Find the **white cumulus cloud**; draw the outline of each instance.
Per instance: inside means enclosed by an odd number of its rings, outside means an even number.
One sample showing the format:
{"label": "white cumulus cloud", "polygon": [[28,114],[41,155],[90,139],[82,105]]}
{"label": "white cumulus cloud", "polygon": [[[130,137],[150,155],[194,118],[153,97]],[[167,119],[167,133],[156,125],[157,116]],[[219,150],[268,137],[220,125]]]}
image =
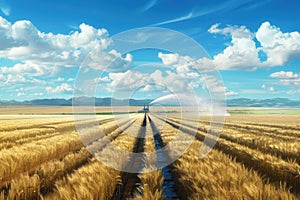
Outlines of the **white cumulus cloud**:
{"label": "white cumulus cloud", "polygon": [[295,73],[290,71],[281,71],[279,72],[275,72],[271,74],[270,75],[271,79],[272,78],[280,79],[278,81],[278,84],[288,86],[296,86],[300,85],[300,74]]}
{"label": "white cumulus cloud", "polygon": [[[214,24],[209,28],[208,32],[212,34],[220,34],[228,36],[231,38],[230,43],[222,52],[214,56],[213,59],[202,58],[198,59],[188,57],[188,55],[169,54],[163,54],[161,53],[157,56],[162,60],[163,64],[175,67],[180,71],[187,72],[189,69],[194,68],[201,71],[220,70],[255,70],[261,68],[268,68],[276,66],[282,66],[296,59],[300,59],[300,33],[295,31],[284,33],[277,27],[267,22],[263,22],[256,32],[252,32],[245,26],[228,26],[224,28],[220,28],[220,24]],[[260,53],[264,53],[266,56],[266,60],[260,59]],[[254,41],[258,41],[258,44]]]}
{"label": "white cumulus cloud", "polygon": [[[192,85],[189,85],[190,81],[181,75],[175,72],[169,71],[170,70],[165,71],[165,75],[161,70],[156,70],[151,73],[142,73],[138,71],[129,70],[129,71],[122,73],[109,73],[109,79],[112,82],[108,82],[106,86],[105,84],[107,90],[112,92],[115,91],[127,91],[134,90],[140,88],[140,91],[144,92],[148,92],[152,90],[162,89],[178,93],[179,92],[184,92],[192,89]],[[105,78],[104,78],[98,80],[106,81],[108,80]]]}
{"label": "white cumulus cloud", "polygon": [[1,73],[0,78],[0,86],[11,86],[22,85],[27,84],[25,85],[39,84],[41,85],[46,83],[45,81],[38,79],[17,74],[10,74],[2,75]]}
{"label": "white cumulus cloud", "polygon": [[[0,58],[4,58],[20,62],[12,67],[0,66],[1,73],[30,74],[34,76],[50,76],[60,71],[59,69],[65,67],[73,67],[80,66],[89,53],[93,51],[94,52],[93,59],[87,64],[91,67],[97,67],[101,69],[101,63],[106,64],[115,61],[114,71],[118,70],[123,71],[132,61],[133,57],[129,54],[124,58],[115,50],[111,50],[107,53],[107,48],[112,42],[106,29],[97,29],[84,23],[79,26],[79,30],[68,34],[61,34],[45,33],[39,30],[28,20],[21,20],[11,23],[4,18],[0,16]],[[97,61],[98,65],[93,64]]]}
{"label": "white cumulus cloud", "polygon": [[[271,91],[271,93],[275,92],[275,88],[273,86],[269,86],[265,84],[262,84],[261,86],[262,90],[256,90],[258,91],[254,93],[260,94],[259,93],[265,94],[263,93],[270,93]],[[249,94],[250,93],[252,92],[248,90]]]}
{"label": "white cumulus cloud", "polygon": [[46,91],[49,93],[61,94],[62,93],[70,93],[74,90],[73,89],[69,84],[64,83],[58,86],[53,88],[54,87],[46,87]]}
{"label": "white cumulus cloud", "polygon": [[260,42],[261,46],[261,50],[265,52],[268,58],[264,64],[268,66],[280,66],[286,64],[292,60],[300,58],[300,33],[295,31],[293,32],[283,33],[279,28],[275,26],[270,24],[270,22],[264,22],[260,27],[256,33],[256,39]]}
{"label": "white cumulus cloud", "polygon": [[249,31],[245,26],[229,26],[225,28],[219,28],[219,24],[214,24],[208,31],[213,34],[217,34],[230,35],[231,37],[231,45],[225,48],[222,53],[218,54],[213,57],[213,61],[216,66],[218,70],[239,69],[256,69],[259,63],[258,50],[253,39],[254,34]]}
{"label": "white cumulus cloud", "polygon": [[173,53],[165,54],[164,54],[160,52],[158,54],[158,58],[160,58],[163,64],[167,66],[171,66],[175,68],[177,73],[182,75],[186,77],[193,76],[199,76],[192,72],[195,72],[195,68],[196,70],[205,71],[211,71],[215,70],[215,66],[212,61],[207,58],[205,58],[195,59],[189,56],[184,56],[177,54],[171,54]]}
{"label": "white cumulus cloud", "polygon": [[283,71],[279,71],[281,72],[275,72],[271,74],[270,75],[271,78],[275,78],[286,79],[290,79],[299,78],[300,76],[300,75],[293,72],[287,71],[289,72]]}

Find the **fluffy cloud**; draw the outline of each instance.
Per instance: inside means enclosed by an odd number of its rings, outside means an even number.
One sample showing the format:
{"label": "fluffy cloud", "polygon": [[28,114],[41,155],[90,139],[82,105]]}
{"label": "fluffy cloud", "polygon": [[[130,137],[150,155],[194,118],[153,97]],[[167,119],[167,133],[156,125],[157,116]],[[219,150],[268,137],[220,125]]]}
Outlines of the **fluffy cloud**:
{"label": "fluffy cloud", "polygon": [[133,56],[130,54],[126,54],[124,58],[123,58],[121,54],[115,50],[112,50],[108,52],[104,52],[101,48],[95,48],[88,56],[86,59],[85,64],[86,65],[95,69],[110,72],[123,72],[129,69],[129,68],[133,61]]}
{"label": "fluffy cloud", "polygon": [[[158,56],[165,65],[173,66],[179,71],[186,72],[192,68],[202,71],[219,70],[255,70],[259,68],[267,68],[284,65],[293,60],[300,58],[300,33],[298,32],[283,33],[280,29],[268,22],[263,22],[255,34],[244,26],[228,26],[221,29],[219,24],[212,25],[208,31],[210,34],[220,34],[229,36],[231,39],[230,44],[220,53],[216,55],[210,60],[206,58],[199,59],[191,58],[185,55],[171,54],[164,54],[160,53]],[[264,62],[259,56],[261,53],[267,56],[266,60]],[[255,40],[259,42],[256,44]]]}
{"label": "fluffy cloud", "polygon": [[[272,86],[267,86],[266,84],[262,84],[261,86],[262,90],[256,90],[258,91],[254,93],[258,94],[262,93],[262,94],[266,93],[270,93],[271,91],[271,93],[275,92],[275,88]],[[249,93],[251,93],[250,90]]]}
{"label": "fluffy cloud", "polygon": [[280,79],[278,83],[282,85],[293,85],[299,87],[300,83],[300,78],[296,78],[298,79]]}
{"label": "fluffy cloud", "polygon": [[269,66],[280,66],[285,64],[295,59],[300,58],[300,33],[298,32],[283,33],[278,27],[272,25],[268,22],[264,22],[257,31],[256,36],[257,40],[261,43],[261,50],[265,52],[268,57],[264,65]]}
{"label": "fluffy cloud", "polygon": [[46,91],[49,93],[61,94],[62,93],[68,93],[68,94],[72,92],[73,90],[73,88],[68,84],[64,83],[54,88],[50,87],[46,87]]}
{"label": "fluffy cloud", "polygon": [[76,79],[73,78],[70,78],[66,81],[68,82],[72,82]]}
{"label": "fluffy cloud", "polygon": [[238,94],[239,93],[229,90],[228,88],[223,85],[222,81],[217,79],[215,76],[208,75],[204,75],[201,78],[202,83],[203,81],[203,87],[204,87],[209,91],[215,95],[221,94],[221,95],[223,94],[227,96],[233,96]]}
{"label": "fluffy cloud", "polygon": [[[168,66],[170,65],[176,69],[176,73],[170,71],[166,71],[167,76],[163,76],[161,71],[157,70],[151,74],[147,80],[150,80],[157,84],[166,85],[173,91],[180,91],[184,92],[188,90],[192,91],[193,89],[201,87],[217,94],[217,93],[221,94],[222,93],[228,96],[238,95],[237,93],[228,89],[228,88],[223,86],[222,80],[217,80],[216,77],[206,74],[201,74],[197,71],[212,71],[215,69],[214,66],[210,60],[206,58],[196,60],[188,56],[181,56],[177,54],[164,54],[160,52],[158,55],[159,58],[161,58],[163,64]],[[198,70],[202,68],[204,70]],[[204,68],[207,67],[207,69]]]}
{"label": "fluffy cloud", "polygon": [[173,65],[178,63],[179,59],[179,55],[177,54],[164,54],[160,52],[158,55],[158,56],[162,61],[165,65]]}
{"label": "fluffy cloud", "polygon": [[288,79],[290,79],[299,78],[300,76],[299,74],[296,74],[292,72],[279,71],[281,72],[277,72],[270,74],[270,77],[273,78]]}
{"label": "fluffy cloud", "polygon": [[[215,56],[213,60],[218,69],[247,69],[254,70],[258,68],[280,66],[284,65],[293,60],[300,58],[300,33],[298,32],[283,33],[278,27],[272,25],[268,22],[263,22],[256,33],[252,33],[244,26],[236,27],[238,26],[231,26],[221,29],[218,28],[218,24],[212,26],[209,30],[210,33],[229,34],[231,37],[231,45],[225,48],[223,52]],[[267,58],[265,62],[259,59],[259,51],[266,54]],[[259,42],[260,46],[256,46],[254,39],[255,39]]]}
{"label": "fluffy cloud", "polygon": [[218,70],[237,69],[255,69],[260,61],[258,57],[258,50],[253,39],[253,34],[244,26],[239,27],[235,26],[229,26],[222,29],[218,28],[220,24],[214,24],[208,31],[213,34],[217,34],[230,35],[231,37],[231,44],[223,50],[223,52],[213,57],[213,61],[216,66]]}
{"label": "fluffy cloud", "polygon": [[274,92],[275,90],[275,88],[274,87],[270,87],[269,90],[270,92]]}
{"label": "fluffy cloud", "polygon": [[279,71],[281,72],[277,72],[270,74],[270,77],[273,78],[279,79],[278,84],[282,85],[291,86],[296,86],[300,85],[300,74],[298,74],[293,72]]}
{"label": "fluffy cloud", "polygon": [[0,72],[4,74],[18,74],[34,76],[42,76],[48,74],[48,75],[52,74],[53,68],[48,68],[45,66],[38,65],[37,63],[33,63],[29,61],[30,62],[22,63],[18,63],[11,67],[4,66],[0,68]]}
{"label": "fluffy cloud", "polygon": [[95,78],[93,84],[97,84],[98,82],[98,84],[107,83],[111,81],[109,78],[109,77],[106,76],[104,77]]}
{"label": "fluffy cloud", "polygon": [[[201,86],[212,92],[221,94],[222,93],[228,96],[238,95],[233,91],[228,90],[228,88],[224,87],[221,81],[216,79],[216,77],[205,74],[200,75],[197,71],[202,71],[206,72],[215,70],[215,66],[214,66],[213,62],[206,58],[202,58],[197,60],[192,58],[188,56],[181,56],[177,54],[164,54],[160,52],[158,55],[164,65],[170,66],[174,67],[177,73],[176,76],[173,74],[172,78],[168,80],[162,78],[160,73],[156,74],[157,78],[156,77],[156,82],[175,84],[178,78],[182,79],[184,80],[180,80],[180,84],[177,84],[177,88],[182,88],[182,92],[186,89],[199,88],[197,87]],[[218,30],[213,30],[216,31]]]}
{"label": "fluffy cloud", "polygon": [[0,57],[12,60],[21,61],[22,63],[17,64],[12,67],[6,67],[2,66],[1,71],[3,73],[13,73],[18,74],[20,73],[31,74],[35,76],[52,75],[56,72],[59,71],[58,68],[80,66],[88,54],[92,51],[94,52],[92,63],[86,63],[92,67],[97,65],[93,63],[110,63],[112,60],[122,71],[122,67],[125,67],[132,62],[132,57],[129,53],[124,59],[116,50],[105,51],[112,42],[106,29],[97,29],[84,23],[79,26],[79,31],[75,31],[67,35],[48,33],[44,33],[38,30],[30,21],[24,20],[17,21],[13,24],[0,16]]}
{"label": "fluffy cloud", "polygon": [[21,85],[28,84],[26,85],[35,84],[45,84],[46,82],[42,80],[30,77],[27,77],[22,75],[16,74],[9,74],[5,75],[1,74],[0,77],[0,86],[8,86]]}
{"label": "fluffy cloud", "polygon": [[150,82],[153,82],[164,87],[173,92],[178,93],[178,92],[191,90],[191,88],[187,87],[187,85],[189,82],[187,79],[179,74],[170,71],[166,71],[166,75],[164,76],[161,71],[157,70],[155,72],[150,75]]}
{"label": "fluffy cloud", "polygon": [[118,91],[129,91],[137,89],[146,85],[147,84],[148,74],[144,74],[136,71],[132,71],[130,70],[124,73],[111,73],[109,74],[109,78],[111,81],[108,86],[108,88],[109,90],[117,92]]}
{"label": "fluffy cloud", "polygon": [[59,82],[63,82],[65,79],[61,77],[59,77],[54,81]]}
{"label": "fluffy cloud", "polygon": [[107,82],[105,86],[107,90],[111,92],[126,91],[130,91],[135,90],[139,88],[141,92],[148,92],[152,90],[162,89],[171,91],[176,93],[181,92],[185,92],[193,89],[189,84],[189,80],[182,76],[174,72],[168,71],[170,70],[165,71],[165,75],[161,70],[157,70],[149,74],[147,73],[143,73],[136,71],[130,70],[123,73],[110,73],[109,78],[110,82],[107,81],[107,78],[102,78],[98,81]]}
{"label": "fluffy cloud", "polygon": [[173,53],[168,54],[164,54],[160,52],[159,51],[158,56],[162,61],[163,64],[167,66],[171,66],[175,68],[177,73],[187,78],[194,78],[199,77],[199,73],[197,73],[198,70],[203,72],[204,71],[213,71],[215,70],[215,66],[212,61],[207,58],[205,58],[195,59],[189,56],[182,56],[178,54],[171,54]]}
{"label": "fluffy cloud", "polygon": [[143,92],[148,92],[152,90],[155,90],[157,88],[152,86],[154,85],[152,85],[148,84],[144,86],[141,90]]}

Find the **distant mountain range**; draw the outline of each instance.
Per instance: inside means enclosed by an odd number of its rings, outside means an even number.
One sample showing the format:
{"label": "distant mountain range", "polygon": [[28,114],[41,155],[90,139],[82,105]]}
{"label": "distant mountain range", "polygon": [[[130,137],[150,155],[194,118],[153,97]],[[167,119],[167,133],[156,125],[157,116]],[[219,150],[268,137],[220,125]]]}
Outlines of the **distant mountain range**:
{"label": "distant mountain range", "polygon": [[[91,102],[95,102],[95,106],[112,106],[110,105],[121,106],[129,105],[132,106],[141,106],[149,104],[152,100],[153,99],[138,100],[132,99],[128,99],[122,100],[111,98],[103,98],[83,97],[78,97],[80,98],[76,98],[76,105],[92,105]],[[16,100],[8,101],[1,101],[0,99],[0,106],[13,105],[31,105],[52,106],[72,106],[73,98],[68,99],[54,98],[52,99],[38,99],[26,101],[14,101]]]}
{"label": "distant mountain range", "polygon": [[243,98],[239,98],[237,99],[231,99],[227,100],[227,106],[230,107],[300,107],[300,100],[291,100],[287,98],[282,98],[264,99],[251,99]]}
{"label": "distant mountain range", "polygon": [[[236,99],[227,99],[227,107],[300,107],[300,100],[292,100],[285,98],[261,99],[255,99],[240,98]],[[0,101],[0,106],[15,105],[26,105],[61,106],[71,106],[73,99],[65,99],[55,98],[53,99],[38,99],[27,101],[22,101],[24,102],[14,100],[10,101]],[[120,106],[126,105],[135,106],[141,106],[149,104],[153,100],[151,99],[140,100],[130,99],[120,100],[107,97],[109,98],[94,98],[95,104],[97,106],[111,106],[113,101],[113,105]],[[90,102],[94,99],[90,97],[81,97],[76,99],[77,102],[81,102],[80,105],[85,105],[84,101],[85,102]]]}

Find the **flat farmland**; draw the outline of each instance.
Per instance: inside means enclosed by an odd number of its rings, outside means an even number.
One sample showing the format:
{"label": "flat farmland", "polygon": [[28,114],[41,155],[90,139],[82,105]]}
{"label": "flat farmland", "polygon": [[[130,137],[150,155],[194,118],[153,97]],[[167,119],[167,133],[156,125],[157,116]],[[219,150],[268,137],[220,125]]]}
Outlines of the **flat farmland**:
{"label": "flat farmland", "polygon": [[[199,159],[199,151],[201,147],[210,144],[203,142],[205,137],[208,142],[214,140],[215,133],[208,116],[204,117],[181,120],[180,115],[173,112],[174,108],[168,108],[170,112],[166,116],[155,113],[131,113],[128,118],[121,119],[121,123],[117,123],[112,115],[97,115],[97,125],[88,119],[83,119],[77,123],[87,128],[79,134],[74,125],[74,117],[70,115],[58,115],[57,113],[71,113],[70,107],[36,108],[34,115],[29,112],[33,109],[19,107],[9,113],[1,108],[0,123],[0,199],[108,199],[240,199],[300,199],[300,115],[250,115],[238,114],[225,117],[223,130],[218,140],[209,154],[205,158]],[[177,150],[171,148],[164,152],[151,157],[152,161],[147,156],[149,152],[156,152],[169,144],[175,147],[185,146],[187,140],[193,140],[192,144],[175,162],[154,171],[145,173],[146,165],[151,164],[155,167],[159,163],[175,154]],[[126,169],[136,168],[139,172],[133,173],[116,170],[97,160],[106,156],[111,156]],[[109,139],[110,143],[128,152],[141,153],[142,157],[118,154],[108,146],[104,139]],[[182,135],[181,139],[173,141],[178,133]],[[140,108],[131,107],[133,112]],[[108,107],[105,112],[111,112]],[[100,129],[104,135],[99,134]]]}
{"label": "flat farmland", "polygon": [[[72,106],[8,106],[6,107],[0,107],[0,115],[8,115],[6,114],[17,115],[45,115],[49,114],[54,115],[69,115],[73,114],[73,110]],[[131,106],[127,108],[128,107],[120,106],[114,107],[114,111],[110,106],[96,106],[95,109],[96,113],[103,114],[105,114],[113,112],[113,111],[118,112],[132,112],[136,111],[141,108],[139,107]],[[87,112],[84,106],[77,108],[80,109],[83,113]]]}

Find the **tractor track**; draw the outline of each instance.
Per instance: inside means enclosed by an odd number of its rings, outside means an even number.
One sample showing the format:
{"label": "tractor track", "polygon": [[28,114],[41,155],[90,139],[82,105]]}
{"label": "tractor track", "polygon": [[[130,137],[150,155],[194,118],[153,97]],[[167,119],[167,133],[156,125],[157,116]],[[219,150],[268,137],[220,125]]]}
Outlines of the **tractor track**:
{"label": "tractor track", "polygon": [[162,151],[161,150],[165,145],[158,130],[150,116],[148,116],[148,118],[152,130],[155,143],[155,145],[157,152],[157,160],[158,168],[162,167],[162,172],[164,179],[162,186],[163,194],[166,200],[172,200],[179,199],[177,192],[176,183],[173,176],[172,172],[173,170],[172,165],[167,166],[166,163],[168,156]]}
{"label": "tractor track", "polygon": [[[121,180],[122,184],[118,184],[115,189],[114,193],[111,199],[114,200],[120,200],[132,198],[140,191],[139,188],[141,185],[141,181],[139,177],[138,176],[143,169],[144,167],[144,160],[145,154],[141,153],[144,152],[145,139],[147,120],[146,114],[145,113],[144,118],[141,127],[137,136],[137,139],[134,146],[133,153],[135,153],[129,160],[122,173],[121,174]],[[137,173],[131,173],[127,171],[132,171],[133,168],[136,172]]]}

